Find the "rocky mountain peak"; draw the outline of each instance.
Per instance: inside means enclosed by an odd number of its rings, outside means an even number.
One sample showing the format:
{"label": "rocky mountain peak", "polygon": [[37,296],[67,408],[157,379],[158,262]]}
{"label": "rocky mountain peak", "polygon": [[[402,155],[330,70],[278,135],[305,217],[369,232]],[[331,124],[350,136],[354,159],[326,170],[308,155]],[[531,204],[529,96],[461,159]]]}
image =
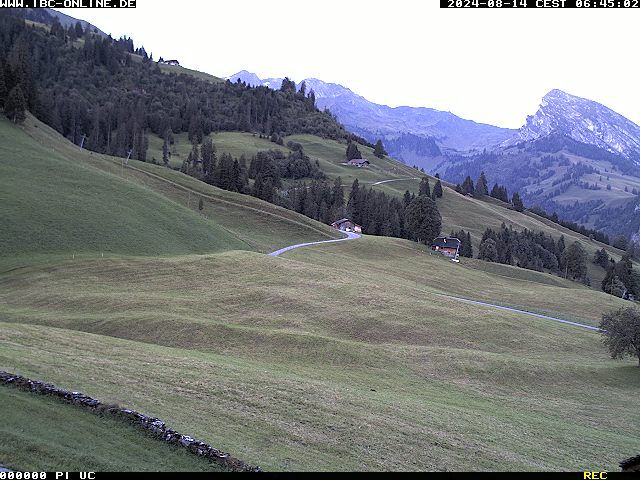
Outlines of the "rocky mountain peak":
{"label": "rocky mountain peak", "polygon": [[640,127],[626,118],[610,109],[594,101],[571,95],[558,89],[553,89],[543,97],[539,110],[533,115],[528,117],[525,125],[520,129],[517,140],[534,140],[548,135],[552,133],[560,133],[582,143],[593,145],[611,152],[622,155],[628,158],[634,158],[640,155]]}

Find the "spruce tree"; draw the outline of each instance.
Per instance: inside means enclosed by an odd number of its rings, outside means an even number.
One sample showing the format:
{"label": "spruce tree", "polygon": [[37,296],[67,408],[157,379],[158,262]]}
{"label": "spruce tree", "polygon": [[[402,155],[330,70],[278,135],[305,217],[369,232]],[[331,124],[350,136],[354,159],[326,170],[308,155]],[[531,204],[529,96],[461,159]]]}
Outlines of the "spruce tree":
{"label": "spruce tree", "polygon": [[25,97],[20,85],[16,85],[9,93],[5,105],[5,116],[16,124],[24,122],[26,118],[26,110],[27,106]]}
{"label": "spruce tree", "polygon": [[461,189],[462,193],[466,195],[469,194],[473,195],[475,190],[474,187],[473,181],[472,181],[470,176],[467,176],[464,181],[461,187]]}
{"label": "spruce tree", "polygon": [[351,220],[358,224],[362,225],[362,206],[361,191],[359,187],[359,183],[356,177],[352,185],[347,204],[348,210],[351,217]]}
{"label": "spruce tree", "polygon": [[216,148],[210,138],[206,138],[204,142],[201,147],[201,152],[203,171],[204,178],[207,183],[212,183],[213,176],[216,166]]}
{"label": "spruce tree", "polygon": [[484,172],[481,172],[481,173],[476,183],[475,191],[475,195],[480,196],[478,197],[488,195],[488,190],[486,178]]}
{"label": "spruce tree", "polygon": [[425,195],[418,195],[409,205],[406,210],[406,227],[411,239],[420,243],[429,244],[440,234],[442,219],[435,203],[431,198]]}
{"label": "spruce tree", "polygon": [[587,271],[587,264],[586,266],[587,255],[584,249],[580,243],[576,241],[571,244],[566,250],[565,259],[565,268],[568,275],[574,279],[582,279],[586,277]]}
{"label": "spruce tree", "polygon": [[609,266],[609,256],[604,248],[600,250],[596,251],[596,252],[594,256],[593,263],[600,266],[605,269]]}
{"label": "spruce tree", "polygon": [[406,190],[403,199],[403,204],[406,209],[411,202],[412,198],[411,194],[409,190]]}
{"label": "spruce tree", "polygon": [[349,161],[355,159],[361,159],[362,157],[361,153],[358,148],[356,144],[353,142],[349,142],[347,146],[346,153],[346,157],[347,161]]}
{"label": "spruce tree", "polygon": [[423,177],[420,184],[419,189],[419,194],[420,196],[425,195],[430,197],[431,193],[429,181],[428,177]]}
{"label": "spruce tree", "polygon": [[490,262],[498,262],[498,252],[497,245],[496,241],[492,238],[487,238],[480,243],[478,258]]}
{"label": "spruce tree", "polygon": [[433,193],[436,198],[442,198],[443,196],[443,190],[442,185],[440,179],[438,179],[435,184],[433,189]]}
{"label": "spruce tree", "polygon": [[167,139],[165,138],[163,141],[162,154],[162,158],[165,166],[169,167],[169,148]]}
{"label": "spruce tree", "polygon": [[514,192],[512,199],[512,204],[514,208],[517,212],[523,212],[524,210],[524,206],[520,196],[518,192]]}
{"label": "spruce tree", "polygon": [[379,158],[384,158],[384,157],[387,153],[385,150],[382,142],[381,139],[378,139],[375,145],[374,150],[374,155]]}
{"label": "spruce tree", "polygon": [[331,193],[331,203],[330,212],[334,218],[334,221],[339,219],[344,216],[345,199],[344,198],[344,190],[342,186],[342,182],[341,177],[337,177],[334,181],[333,187]]}
{"label": "spruce tree", "polygon": [[78,38],[82,38],[84,34],[84,30],[80,22],[76,22],[74,29],[75,29],[75,36]]}

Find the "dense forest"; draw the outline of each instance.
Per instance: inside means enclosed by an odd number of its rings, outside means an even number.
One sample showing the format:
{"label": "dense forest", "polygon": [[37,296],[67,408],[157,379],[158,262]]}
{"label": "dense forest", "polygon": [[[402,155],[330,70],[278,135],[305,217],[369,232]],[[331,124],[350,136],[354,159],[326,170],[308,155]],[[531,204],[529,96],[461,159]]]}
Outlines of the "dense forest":
{"label": "dense forest", "polygon": [[24,109],[28,110],[76,144],[84,143],[85,148],[98,152],[146,160],[147,136],[151,133],[161,136],[187,132],[191,140],[198,144],[212,131],[250,131],[277,137],[298,133],[307,133],[338,140],[360,140],[342,127],[329,112],[322,112],[316,109],[314,92],[296,91],[295,82],[285,80],[278,92],[265,87],[252,88],[240,83],[206,81],[189,75],[164,73],[143,48],[134,49],[134,42],[129,38],[115,39],[84,31],[80,23],[65,29],[55,18],[49,30],[28,25],[9,10],[0,13],[0,100],[7,116],[17,123],[24,118]]}

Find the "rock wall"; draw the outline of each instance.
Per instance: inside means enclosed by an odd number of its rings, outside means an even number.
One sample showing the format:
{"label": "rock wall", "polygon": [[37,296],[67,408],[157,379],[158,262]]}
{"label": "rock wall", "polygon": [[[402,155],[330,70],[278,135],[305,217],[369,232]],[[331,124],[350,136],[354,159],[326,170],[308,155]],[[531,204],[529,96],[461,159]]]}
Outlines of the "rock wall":
{"label": "rock wall", "polygon": [[38,394],[56,397],[68,403],[80,406],[97,413],[108,414],[124,419],[150,432],[161,440],[181,447],[196,455],[204,457],[233,471],[246,472],[261,472],[260,467],[252,466],[221,451],[203,442],[169,428],[163,421],[157,418],[147,416],[134,410],[121,408],[116,405],[105,404],[79,392],[72,392],[61,389],[49,384],[5,372],[0,371],[0,384],[11,385],[23,390],[27,390]]}

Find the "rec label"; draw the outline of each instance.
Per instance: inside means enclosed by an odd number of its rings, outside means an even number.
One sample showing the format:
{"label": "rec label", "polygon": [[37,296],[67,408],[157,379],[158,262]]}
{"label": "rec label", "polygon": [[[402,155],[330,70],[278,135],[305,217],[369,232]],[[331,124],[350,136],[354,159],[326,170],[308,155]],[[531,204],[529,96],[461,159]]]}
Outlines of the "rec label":
{"label": "rec label", "polygon": [[0,0],[0,8],[136,8],[137,0]]}

